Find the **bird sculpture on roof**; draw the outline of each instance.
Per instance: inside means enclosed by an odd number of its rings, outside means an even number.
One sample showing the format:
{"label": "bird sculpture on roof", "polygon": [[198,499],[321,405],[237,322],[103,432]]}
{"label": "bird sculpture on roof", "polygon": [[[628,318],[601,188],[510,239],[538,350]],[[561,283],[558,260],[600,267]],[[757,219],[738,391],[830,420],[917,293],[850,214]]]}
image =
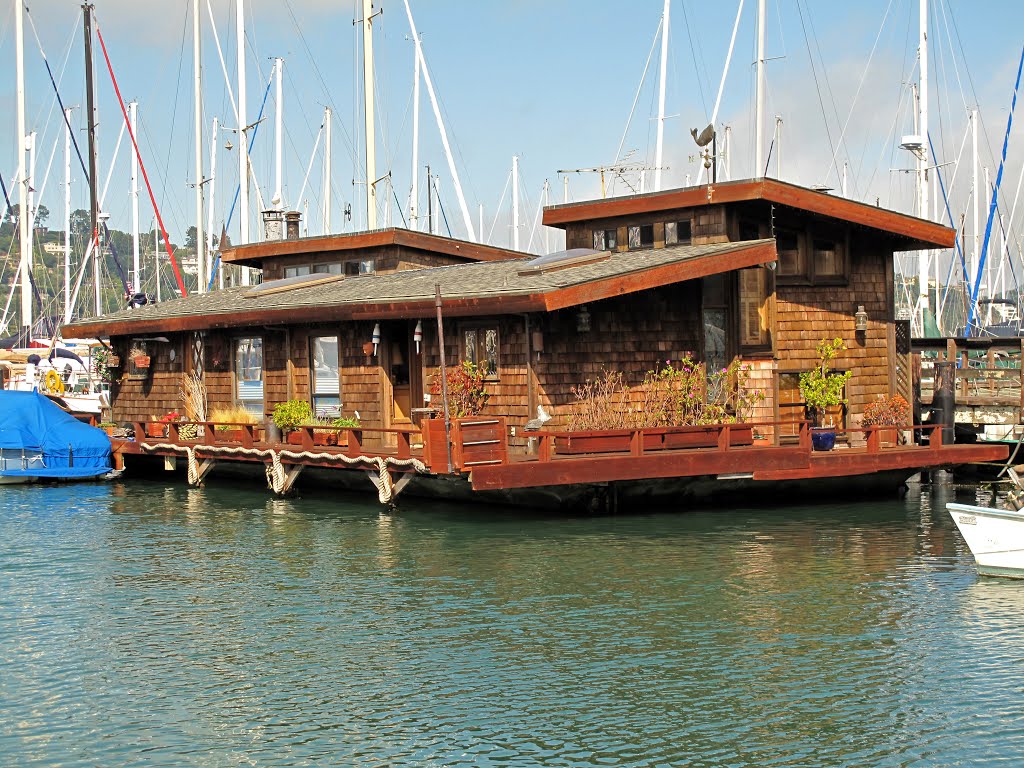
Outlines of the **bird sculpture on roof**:
{"label": "bird sculpture on roof", "polygon": [[532,419],[527,422],[524,428],[525,431],[536,431],[543,428],[545,423],[551,420],[551,415],[544,409],[543,405],[538,405],[537,410],[537,418]]}

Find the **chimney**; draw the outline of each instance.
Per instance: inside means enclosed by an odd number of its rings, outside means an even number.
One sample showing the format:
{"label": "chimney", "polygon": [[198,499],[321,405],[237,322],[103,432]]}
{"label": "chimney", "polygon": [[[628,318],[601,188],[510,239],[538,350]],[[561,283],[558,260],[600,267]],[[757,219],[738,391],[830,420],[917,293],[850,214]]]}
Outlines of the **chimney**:
{"label": "chimney", "polygon": [[302,214],[298,211],[291,211],[284,214],[285,220],[285,231],[286,229],[285,239],[290,240],[295,240],[300,238],[300,227]]}
{"label": "chimney", "polygon": [[284,225],[282,211],[275,209],[263,210],[262,214],[264,229],[264,241],[278,241],[284,239]]}

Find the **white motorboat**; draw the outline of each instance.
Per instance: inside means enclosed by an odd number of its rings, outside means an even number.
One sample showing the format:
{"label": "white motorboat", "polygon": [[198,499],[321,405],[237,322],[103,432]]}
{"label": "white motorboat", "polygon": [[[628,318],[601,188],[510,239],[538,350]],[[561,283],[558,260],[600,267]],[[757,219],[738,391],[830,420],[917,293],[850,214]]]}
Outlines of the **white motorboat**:
{"label": "white motorboat", "polygon": [[964,538],[976,561],[978,573],[985,575],[1024,579],[1024,510],[1020,511],[956,503],[947,503],[946,507]]}

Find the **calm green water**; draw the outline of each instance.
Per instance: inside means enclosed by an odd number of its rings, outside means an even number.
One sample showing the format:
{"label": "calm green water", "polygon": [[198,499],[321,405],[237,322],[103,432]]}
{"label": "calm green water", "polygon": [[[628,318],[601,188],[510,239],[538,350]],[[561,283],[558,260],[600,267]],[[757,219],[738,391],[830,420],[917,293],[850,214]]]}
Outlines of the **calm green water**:
{"label": "calm green water", "polygon": [[540,518],[470,507],[414,506],[386,515],[375,505],[321,496],[279,502],[254,489],[198,489],[134,483],[56,488],[0,487],[0,764],[15,766],[455,766],[950,766],[1019,765],[1024,747],[1024,583],[978,578],[968,551],[940,505],[951,498],[974,499],[973,491],[938,488],[884,503],[587,519]]}

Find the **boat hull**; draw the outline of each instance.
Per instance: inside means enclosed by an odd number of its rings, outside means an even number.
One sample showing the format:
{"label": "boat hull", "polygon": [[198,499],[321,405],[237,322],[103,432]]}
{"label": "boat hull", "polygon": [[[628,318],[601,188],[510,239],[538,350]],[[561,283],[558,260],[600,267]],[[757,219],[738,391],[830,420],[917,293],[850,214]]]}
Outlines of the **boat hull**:
{"label": "boat hull", "polygon": [[975,558],[978,572],[984,575],[1024,579],[1024,512],[948,502],[947,509]]}

